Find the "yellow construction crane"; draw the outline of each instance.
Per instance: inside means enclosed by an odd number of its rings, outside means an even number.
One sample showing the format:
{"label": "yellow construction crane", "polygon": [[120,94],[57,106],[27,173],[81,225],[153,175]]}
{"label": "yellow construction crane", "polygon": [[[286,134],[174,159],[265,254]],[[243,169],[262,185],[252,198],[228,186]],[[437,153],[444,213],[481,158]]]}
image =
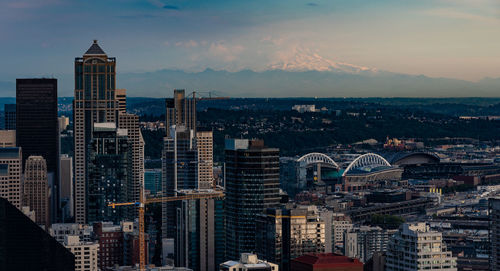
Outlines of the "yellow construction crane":
{"label": "yellow construction crane", "polygon": [[206,192],[189,194],[180,196],[162,197],[149,198],[147,199],[145,198],[143,188],[141,188],[140,198],[139,202],[110,203],[107,205],[113,208],[120,206],[131,206],[133,205],[139,207],[139,251],[139,270],[142,271],[146,270],[145,267],[145,236],[144,221],[145,205],[153,203],[159,203],[176,201],[185,200],[204,199],[217,198],[223,198],[224,196],[223,191],[217,190],[213,190],[213,192]]}

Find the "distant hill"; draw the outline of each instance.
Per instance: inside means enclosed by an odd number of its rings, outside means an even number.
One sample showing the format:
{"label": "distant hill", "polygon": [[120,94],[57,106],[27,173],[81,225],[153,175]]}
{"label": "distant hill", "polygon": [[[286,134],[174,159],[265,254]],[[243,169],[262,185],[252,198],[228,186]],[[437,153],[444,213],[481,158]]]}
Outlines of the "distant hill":
{"label": "distant hill", "polygon": [[[262,71],[243,70],[235,72],[219,71],[208,69],[198,72],[189,72],[177,70],[160,70],[152,72],[134,73],[118,73],[117,77],[118,87],[127,89],[127,96],[132,97],[169,97],[175,88],[185,89],[189,92],[194,90],[201,91],[216,91],[224,96],[239,97],[500,97],[500,79],[488,78],[475,82],[444,78],[433,78],[421,75],[412,75],[373,70],[366,70],[359,68],[345,71],[341,69],[327,70],[287,70],[277,69]],[[73,74],[58,75],[60,96],[71,96],[73,92]],[[0,96],[15,96],[15,78],[10,81],[0,81]]]}

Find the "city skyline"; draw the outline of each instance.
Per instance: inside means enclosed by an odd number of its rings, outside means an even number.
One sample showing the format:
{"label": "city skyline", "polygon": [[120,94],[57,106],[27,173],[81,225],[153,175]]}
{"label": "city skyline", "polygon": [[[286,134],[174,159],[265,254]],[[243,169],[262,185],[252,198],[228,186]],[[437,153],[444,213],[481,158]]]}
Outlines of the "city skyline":
{"label": "city skyline", "polygon": [[[317,71],[383,77],[387,72],[435,78],[447,78],[476,82],[486,77],[499,78],[500,56],[496,49],[500,42],[493,30],[500,24],[498,3],[490,0],[470,1],[433,0],[405,2],[388,0],[375,3],[359,1],[276,1],[272,3],[229,1],[213,1],[209,4],[201,1],[125,1],[119,4],[88,1],[84,3],[65,1],[46,1],[42,4],[28,0],[22,2],[8,1],[2,4],[1,34],[4,50],[11,52],[5,58],[12,64],[0,70],[0,96],[10,96],[12,78],[33,77],[55,77],[61,80],[61,96],[71,96],[71,66],[66,63],[78,53],[87,49],[92,39],[98,39],[102,47],[109,50],[121,61],[119,73],[125,78],[132,77],[129,83],[122,79],[119,87],[131,89],[131,96],[145,96],[160,97],[167,91],[180,86],[178,82],[165,80],[154,84],[144,84],[139,88],[133,82],[163,70],[178,70],[190,73],[211,69],[230,72],[249,70],[261,73],[277,69],[288,71]],[[384,87],[362,90],[371,83],[365,83],[352,96],[406,96],[379,91]],[[335,90],[324,92],[319,89],[310,96],[330,97],[345,96]],[[271,97],[286,97],[285,86]],[[250,96],[254,93],[235,91],[234,96]],[[435,95],[450,96],[448,92],[440,91]],[[479,96],[496,96],[490,93],[479,93]],[[97,7],[95,12],[88,12],[90,7]],[[97,27],[105,22],[108,27]],[[209,86],[218,89],[224,86]],[[466,86],[473,91],[475,86]],[[262,96],[260,92],[252,96]],[[440,82],[431,82],[434,86]],[[260,88],[272,88],[266,85]]]}

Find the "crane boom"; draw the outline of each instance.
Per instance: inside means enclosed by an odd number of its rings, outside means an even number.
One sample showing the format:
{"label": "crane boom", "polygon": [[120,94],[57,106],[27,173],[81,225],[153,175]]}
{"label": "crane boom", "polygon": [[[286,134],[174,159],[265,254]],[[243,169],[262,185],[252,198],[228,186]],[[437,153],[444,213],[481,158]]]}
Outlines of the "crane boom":
{"label": "crane boom", "polygon": [[108,207],[109,206],[113,208],[123,206],[137,206],[139,209],[139,251],[139,270],[141,271],[145,270],[145,228],[144,221],[145,205],[147,204],[168,202],[184,200],[204,199],[219,198],[224,198],[224,191],[219,191],[204,193],[194,193],[181,196],[160,197],[152,198],[145,198],[143,189],[141,186],[140,201],[138,202],[108,203]]}

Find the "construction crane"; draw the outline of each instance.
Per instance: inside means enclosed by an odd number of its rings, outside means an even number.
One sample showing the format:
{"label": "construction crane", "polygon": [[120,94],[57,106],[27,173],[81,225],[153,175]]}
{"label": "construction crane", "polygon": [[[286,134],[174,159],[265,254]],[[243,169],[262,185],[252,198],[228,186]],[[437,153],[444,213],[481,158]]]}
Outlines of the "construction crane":
{"label": "construction crane", "polygon": [[142,271],[146,270],[145,267],[145,230],[144,221],[145,205],[153,203],[159,203],[176,201],[201,199],[220,198],[224,197],[223,191],[218,190],[214,190],[211,192],[196,193],[179,196],[164,197],[146,198],[144,195],[144,190],[141,186],[140,200],[136,202],[110,203],[107,205],[113,208],[121,206],[134,206],[138,207],[139,211],[139,270]]}

